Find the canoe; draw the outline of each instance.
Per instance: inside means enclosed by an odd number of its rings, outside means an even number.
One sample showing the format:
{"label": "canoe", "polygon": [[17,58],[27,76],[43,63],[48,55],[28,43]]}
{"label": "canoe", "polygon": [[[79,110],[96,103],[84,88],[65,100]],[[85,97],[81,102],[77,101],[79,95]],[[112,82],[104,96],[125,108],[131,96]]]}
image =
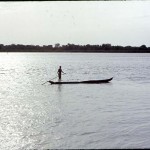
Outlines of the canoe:
{"label": "canoe", "polygon": [[96,84],[103,83],[107,83],[113,79],[113,77],[109,79],[99,80],[92,80],[82,81],[78,81],[64,82],[60,82],[48,81],[49,83],[54,84]]}

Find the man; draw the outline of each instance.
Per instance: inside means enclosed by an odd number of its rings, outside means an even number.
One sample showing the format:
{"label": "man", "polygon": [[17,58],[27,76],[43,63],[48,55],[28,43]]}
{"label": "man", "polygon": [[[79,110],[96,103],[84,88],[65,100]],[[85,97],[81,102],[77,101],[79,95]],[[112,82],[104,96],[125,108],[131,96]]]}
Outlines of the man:
{"label": "man", "polygon": [[57,73],[58,73],[58,78],[61,79],[61,73],[64,73],[61,68],[61,66],[60,66]]}

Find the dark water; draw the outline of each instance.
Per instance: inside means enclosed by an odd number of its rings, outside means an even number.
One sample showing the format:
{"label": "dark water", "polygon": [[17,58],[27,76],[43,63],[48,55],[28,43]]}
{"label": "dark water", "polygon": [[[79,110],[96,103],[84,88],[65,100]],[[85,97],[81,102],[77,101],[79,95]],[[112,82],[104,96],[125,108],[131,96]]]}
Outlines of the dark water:
{"label": "dark water", "polygon": [[[70,148],[150,148],[150,72],[150,54],[111,54],[59,53],[0,53],[0,139],[0,149],[31,149],[35,148],[39,149]],[[82,84],[76,85],[51,85],[47,83],[43,85],[41,84],[54,77],[60,64],[66,73],[63,77],[62,81],[68,81],[96,79],[104,79],[114,77],[114,78],[109,84],[98,84],[86,85]]]}

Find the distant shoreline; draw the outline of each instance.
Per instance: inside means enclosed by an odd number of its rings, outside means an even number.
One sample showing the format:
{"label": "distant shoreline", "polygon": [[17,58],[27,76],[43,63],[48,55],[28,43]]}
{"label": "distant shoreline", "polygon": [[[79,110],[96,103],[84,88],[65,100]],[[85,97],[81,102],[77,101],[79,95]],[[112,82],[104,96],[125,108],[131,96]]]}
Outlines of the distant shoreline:
{"label": "distant shoreline", "polygon": [[0,51],[0,53],[150,53],[150,52],[92,52],[94,51],[88,52],[79,51],[81,52],[78,51],[78,52],[69,51],[71,52],[65,51],[59,51],[61,52],[57,51],[58,52],[54,51],[45,51],[47,52],[43,51]]}
{"label": "distant shoreline", "polygon": [[150,47],[146,47],[146,45],[142,45],[138,47],[126,46],[112,46],[111,44],[93,45],[88,44],[86,45],[81,45],[69,44],[60,46],[60,45],[58,42],[54,47],[51,45],[45,45],[41,46],[37,45],[28,45],[16,44],[6,45],[0,44],[0,52],[40,52],[45,53],[43,52],[62,53],[150,53]]}

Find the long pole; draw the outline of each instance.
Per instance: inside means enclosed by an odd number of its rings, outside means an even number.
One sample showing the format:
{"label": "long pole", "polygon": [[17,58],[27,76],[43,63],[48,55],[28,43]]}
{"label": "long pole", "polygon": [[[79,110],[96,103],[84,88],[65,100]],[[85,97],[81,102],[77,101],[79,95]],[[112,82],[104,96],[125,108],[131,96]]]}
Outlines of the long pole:
{"label": "long pole", "polygon": [[[49,80],[52,80],[58,77],[57,75],[56,77],[55,77]],[[46,82],[42,84],[42,85],[48,82],[50,81],[46,81]]]}
{"label": "long pole", "polygon": [[46,81],[46,82],[41,85],[43,85],[49,81]]}
{"label": "long pole", "polygon": [[[52,80],[58,77],[57,75],[56,77],[55,77],[49,80]],[[46,82],[41,85],[43,85],[48,82],[50,81],[46,81]],[[65,74],[67,73],[62,73]]]}

